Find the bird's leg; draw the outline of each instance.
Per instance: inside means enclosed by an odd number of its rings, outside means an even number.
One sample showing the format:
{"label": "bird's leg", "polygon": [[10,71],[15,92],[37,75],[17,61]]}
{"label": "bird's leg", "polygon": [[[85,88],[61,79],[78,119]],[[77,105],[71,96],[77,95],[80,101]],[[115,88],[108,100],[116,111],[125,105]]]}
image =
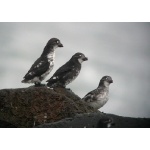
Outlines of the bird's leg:
{"label": "bird's leg", "polygon": [[70,88],[66,88],[66,86],[65,85],[61,85],[61,88],[63,88],[69,91],[71,91],[71,89]]}
{"label": "bird's leg", "polygon": [[35,82],[35,87],[40,87],[41,85],[41,83],[39,82]]}
{"label": "bird's leg", "polygon": [[45,84],[41,84],[40,82],[35,82],[35,87],[40,87],[45,86]]}
{"label": "bird's leg", "polygon": [[73,91],[69,88],[65,88],[66,90],[71,91]]}

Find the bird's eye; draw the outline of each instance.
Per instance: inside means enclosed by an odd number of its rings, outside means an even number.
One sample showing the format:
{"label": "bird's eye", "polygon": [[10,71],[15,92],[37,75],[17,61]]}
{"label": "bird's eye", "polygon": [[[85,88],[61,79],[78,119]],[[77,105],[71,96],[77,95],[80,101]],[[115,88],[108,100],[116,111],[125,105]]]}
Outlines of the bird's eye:
{"label": "bird's eye", "polygon": [[78,55],[81,57],[83,55]]}
{"label": "bird's eye", "polygon": [[56,41],[56,43],[59,43],[59,41]]}

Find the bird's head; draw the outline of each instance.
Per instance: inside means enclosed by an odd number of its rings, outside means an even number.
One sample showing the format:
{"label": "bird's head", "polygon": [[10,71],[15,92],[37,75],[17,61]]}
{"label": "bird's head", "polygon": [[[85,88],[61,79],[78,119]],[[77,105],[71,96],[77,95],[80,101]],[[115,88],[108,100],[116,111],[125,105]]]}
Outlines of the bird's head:
{"label": "bird's head", "polygon": [[79,53],[74,54],[71,59],[76,60],[80,63],[84,62],[82,61],[87,61],[89,59],[86,57],[85,56],[83,53],[77,52]]}
{"label": "bird's head", "polygon": [[47,46],[54,48],[54,49],[58,47],[63,47],[63,46],[59,39],[56,38],[52,38],[48,41]]}
{"label": "bird's head", "polygon": [[103,76],[100,81],[99,85],[103,85],[107,87],[112,83],[113,83],[113,81],[111,77],[109,76]]}

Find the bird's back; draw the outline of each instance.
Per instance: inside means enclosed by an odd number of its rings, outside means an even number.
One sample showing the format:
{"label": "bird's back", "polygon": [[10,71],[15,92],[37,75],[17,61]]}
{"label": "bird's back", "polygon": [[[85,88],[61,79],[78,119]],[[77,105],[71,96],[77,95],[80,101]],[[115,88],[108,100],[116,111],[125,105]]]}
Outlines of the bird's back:
{"label": "bird's back", "polygon": [[59,68],[49,80],[47,80],[48,84],[47,85],[51,87],[56,86],[62,86],[64,87],[75,79],[78,75],[80,71],[81,67],[81,65],[79,64],[77,64],[73,62],[71,60],[69,61]]}

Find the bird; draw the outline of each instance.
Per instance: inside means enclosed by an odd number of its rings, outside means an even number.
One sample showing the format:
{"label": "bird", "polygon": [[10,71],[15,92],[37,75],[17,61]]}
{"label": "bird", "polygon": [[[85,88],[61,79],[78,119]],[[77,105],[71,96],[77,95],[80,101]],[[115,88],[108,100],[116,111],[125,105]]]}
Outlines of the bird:
{"label": "bird", "polygon": [[112,82],[113,84],[113,81],[111,77],[106,75],[107,76],[103,76],[100,81],[98,87],[94,90],[85,95],[82,99],[82,101],[86,103],[87,105],[92,107],[97,110],[104,106],[109,99],[109,86]]}
{"label": "bird", "polygon": [[76,53],[72,56],[70,60],[63,65],[57,70],[56,71],[50,79],[46,81],[47,83],[48,81],[47,86],[51,88],[57,87],[66,88],[66,84],[67,85],[72,82],[72,81],[76,79],[76,78],[79,74],[81,69],[81,66],[82,62],[86,61],[89,59],[82,53],[78,52]]}
{"label": "bird", "polygon": [[99,128],[109,128],[115,125],[115,123],[113,119],[114,118],[107,117],[103,117],[105,118],[101,118],[98,122],[96,127]]}
{"label": "bird", "polygon": [[48,74],[52,71],[54,65],[55,53],[55,49],[59,47],[63,47],[63,45],[60,41],[59,39],[55,38],[51,38],[47,43],[41,55],[33,64],[27,73],[24,77],[24,80],[23,78],[22,83],[34,83],[36,87],[37,86],[42,86],[41,81],[45,79]]}

